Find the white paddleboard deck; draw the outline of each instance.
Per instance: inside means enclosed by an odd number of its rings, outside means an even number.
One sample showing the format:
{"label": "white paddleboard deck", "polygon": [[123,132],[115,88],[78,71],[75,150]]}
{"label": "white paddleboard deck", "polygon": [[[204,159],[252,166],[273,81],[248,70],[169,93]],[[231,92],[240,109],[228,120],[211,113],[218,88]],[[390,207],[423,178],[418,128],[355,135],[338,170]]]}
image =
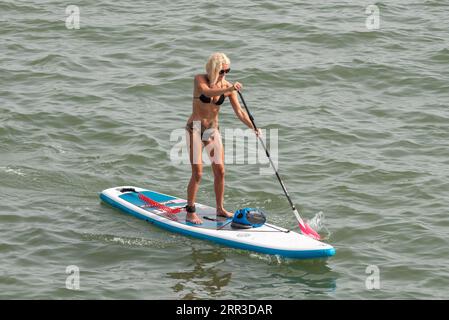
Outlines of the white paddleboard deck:
{"label": "white paddleboard deck", "polygon": [[[247,229],[236,229],[231,226],[231,219],[217,217],[215,208],[195,203],[197,213],[204,222],[198,226],[185,220],[186,212],[184,208],[180,213],[171,214],[150,206],[138,197],[140,193],[153,200],[172,208],[183,208],[188,202],[184,199],[133,186],[123,186],[107,189],[101,192],[100,198],[106,203],[136,217],[147,221],[166,230],[174,232],[204,240],[208,240],[223,245],[235,248],[249,250],[261,253],[269,254],[298,259],[323,258],[335,255],[335,250],[332,246],[287,229],[266,223],[262,227]],[[137,192],[125,191],[133,188]]]}

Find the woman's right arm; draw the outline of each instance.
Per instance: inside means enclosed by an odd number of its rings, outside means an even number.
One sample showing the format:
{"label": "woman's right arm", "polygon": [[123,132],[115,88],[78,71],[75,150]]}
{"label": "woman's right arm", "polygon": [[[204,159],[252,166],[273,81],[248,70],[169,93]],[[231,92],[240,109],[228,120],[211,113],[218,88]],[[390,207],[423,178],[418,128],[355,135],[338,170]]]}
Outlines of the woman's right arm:
{"label": "woman's right arm", "polygon": [[197,84],[201,95],[201,93],[209,97],[214,96],[219,96],[227,92],[231,92],[235,90],[241,90],[242,86],[240,83],[236,82],[231,86],[226,88],[223,88],[211,89],[205,79],[201,75],[197,75],[195,78]]}

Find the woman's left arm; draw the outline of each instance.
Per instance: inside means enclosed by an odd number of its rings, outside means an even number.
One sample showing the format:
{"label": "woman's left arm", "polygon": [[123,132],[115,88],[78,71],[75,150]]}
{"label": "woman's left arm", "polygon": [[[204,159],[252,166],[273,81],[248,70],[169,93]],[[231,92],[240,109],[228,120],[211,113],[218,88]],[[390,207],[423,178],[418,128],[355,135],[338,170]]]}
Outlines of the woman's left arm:
{"label": "woman's left arm", "polygon": [[[251,120],[246,112],[244,112],[242,108],[238,99],[237,91],[233,91],[230,96],[230,101],[233,109],[238,118],[251,129],[255,129],[252,124]],[[260,130],[258,127],[259,131],[257,134],[260,134]]]}

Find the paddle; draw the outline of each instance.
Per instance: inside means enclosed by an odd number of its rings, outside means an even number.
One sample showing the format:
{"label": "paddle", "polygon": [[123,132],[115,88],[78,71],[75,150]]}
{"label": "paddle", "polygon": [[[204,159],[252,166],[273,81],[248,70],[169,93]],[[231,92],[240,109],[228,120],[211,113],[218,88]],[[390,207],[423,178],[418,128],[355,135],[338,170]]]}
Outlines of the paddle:
{"label": "paddle", "polygon": [[[274,170],[276,175],[287,198],[295,216],[299,224],[300,229],[303,234],[320,241],[320,235],[314,230],[306,223],[302,220],[289,195],[287,190],[277,170],[263,141],[258,134],[258,138],[265,151],[270,163]],[[258,130],[255,124],[254,119],[250,112],[242,95],[240,91],[237,91],[242,101],[248,115],[256,131]]]}

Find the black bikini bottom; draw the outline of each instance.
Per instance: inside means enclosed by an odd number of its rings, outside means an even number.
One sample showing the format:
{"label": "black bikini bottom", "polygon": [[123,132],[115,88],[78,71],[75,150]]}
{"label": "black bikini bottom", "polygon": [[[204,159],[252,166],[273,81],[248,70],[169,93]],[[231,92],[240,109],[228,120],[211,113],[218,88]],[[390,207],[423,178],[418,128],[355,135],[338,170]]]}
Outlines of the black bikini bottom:
{"label": "black bikini bottom", "polygon": [[[201,125],[201,136],[203,141],[208,141],[213,136],[216,131],[214,130],[209,130],[207,133],[206,130],[211,129],[215,129],[219,131],[221,127],[217,126],[213,126],[215,125],[213,124],[207,127],[202,124]],[[198,127],[194,127],[194,123],[193,122],[189,122],[188,124],[187,122],[185,129],[190,133],[188,134],[192,134],[194,129],[199,129]]]}

